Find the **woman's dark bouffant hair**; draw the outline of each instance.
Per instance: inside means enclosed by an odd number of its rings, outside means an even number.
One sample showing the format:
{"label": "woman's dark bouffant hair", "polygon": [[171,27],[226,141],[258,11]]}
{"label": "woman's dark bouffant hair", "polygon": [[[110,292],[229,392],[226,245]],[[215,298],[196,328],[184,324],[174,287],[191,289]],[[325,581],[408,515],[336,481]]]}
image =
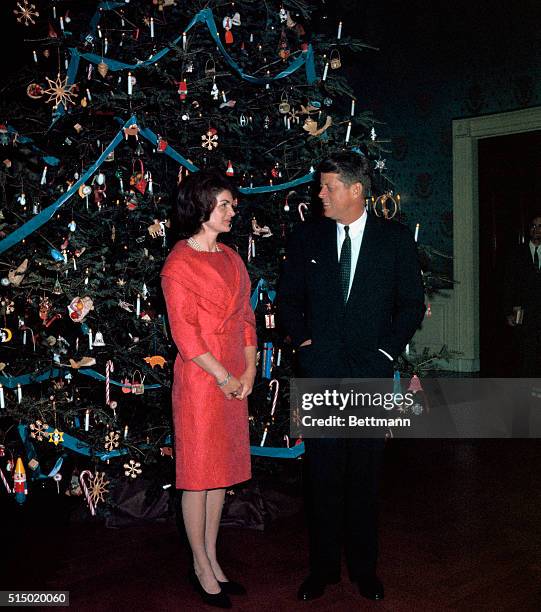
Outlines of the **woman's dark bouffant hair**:
{"label": "woman's dark bouffant hair", "polygon": [[196,234],[202,228],[202,223],[208,220],[216,205],[216,198],[219,193],[225,190],[229,190],[235,199],[237,193],[236,188],[228,178],[221,171],[214,169],[206,169],[194,173],[183,179],[178,188],[176,204],[174,211],[174,227],[178,239],[188,238]]}

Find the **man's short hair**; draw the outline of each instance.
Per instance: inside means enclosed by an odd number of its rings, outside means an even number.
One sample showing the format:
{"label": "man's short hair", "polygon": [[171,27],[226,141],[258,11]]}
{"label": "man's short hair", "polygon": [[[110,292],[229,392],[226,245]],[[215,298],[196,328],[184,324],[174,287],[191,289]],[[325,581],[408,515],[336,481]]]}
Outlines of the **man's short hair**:
{"label": "man's short hair", "polygon": [[335,173],[340,175],[340,180],[344,183],[349,186],[357,182],[361,183],[363,187],[363,192],[365,197],[369,196],[372,186],[372,174],[369,160],[363,155],[350,151],[340,151],[330,155],[330,156],[320,162],[317,168],[317,173]]}

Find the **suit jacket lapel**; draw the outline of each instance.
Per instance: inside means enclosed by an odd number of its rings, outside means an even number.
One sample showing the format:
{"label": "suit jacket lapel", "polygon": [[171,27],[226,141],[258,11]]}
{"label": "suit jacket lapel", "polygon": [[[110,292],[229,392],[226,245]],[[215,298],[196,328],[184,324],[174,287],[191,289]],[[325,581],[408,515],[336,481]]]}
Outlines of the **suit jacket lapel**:
{"label": "suit jacket lapel", "polygon": [[328,303],[336,303],[343,307],[343,302],[341,298],[341,292],[339,276],[339,268],[337,246],[336,222],[327,218],[323,218],[321,222],[321,231],[319,237],[319,244],[317,248],[320,270],[319,275],[324,282],[325,290],[325,294],[328,298]]}
{"label": "suit jacket lapel", "polygon": [[358,259],[348,301],[348,306],[362,294],[370,284],[375,273],[373,259],[381,246],[379,233],[379,227],[374,218],[368,214]]}

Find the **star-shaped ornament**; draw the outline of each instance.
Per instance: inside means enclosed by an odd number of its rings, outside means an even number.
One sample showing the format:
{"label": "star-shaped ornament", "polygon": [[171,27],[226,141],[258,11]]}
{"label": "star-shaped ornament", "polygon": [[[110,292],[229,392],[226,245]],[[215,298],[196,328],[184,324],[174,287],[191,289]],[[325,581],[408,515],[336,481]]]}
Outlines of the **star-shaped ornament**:
{"label": "star-shaped ornament", "polygon": [[53,103],[53,110],[56,110],[62,103],[62,105],[66,111],[68,104],[74,104],[74,100],[72,98],[78,95],[74,90],[76,84],[67,85],[67,75],[63,80],[59,73],[54,81],[47,77],[46,78],[49,84],[49,88],[43,90],[43,93],[49,96],[45,103]]}
{"label": "star-shaped ornament", "polygon": [[27,0],[23,0],[23,2],[17,2],[17,9],[14,9],[13,12],[17,17],[17,22],[23,22],[25,26],[33,25],[37,22],[33,19],[39,16],[39,12],[35,10],[36,8],[35,4],[30,4]]}
{"label": "star-shaped ornament", "polygon": [[55,446],[58,446],[58,444],[63,442],[63,432],[60,431],[55,427],[54,431],[48,433],[49,437],[49,442],[54,443]]}

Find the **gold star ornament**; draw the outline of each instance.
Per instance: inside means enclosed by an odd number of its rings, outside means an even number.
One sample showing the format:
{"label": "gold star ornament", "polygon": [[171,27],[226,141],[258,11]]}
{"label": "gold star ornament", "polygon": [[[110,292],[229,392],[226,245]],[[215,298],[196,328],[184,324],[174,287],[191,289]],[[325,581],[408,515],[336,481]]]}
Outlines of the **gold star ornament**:
{"label": "gold star ornament", "polygon": [[43,93],[49,96],[45,103],[53,103],[53,110],[57,110],[61,103],[65,111],[68,104],[74,104],[74,100],[72,98],[78,95],[74,90],[76,84],[67,85],[67,75],[63,80],[59,73],[54,81],[47,77],[46,78],[49,84],[49,88],[43,90]]}
{"label": "gold star ornament", "polygon": [[63,442],[63,432],[59,431],[56,427],[53,432],[48,432],[49,438],[49,442],[54,443],[55,446],[58,446],[58,444]]}

